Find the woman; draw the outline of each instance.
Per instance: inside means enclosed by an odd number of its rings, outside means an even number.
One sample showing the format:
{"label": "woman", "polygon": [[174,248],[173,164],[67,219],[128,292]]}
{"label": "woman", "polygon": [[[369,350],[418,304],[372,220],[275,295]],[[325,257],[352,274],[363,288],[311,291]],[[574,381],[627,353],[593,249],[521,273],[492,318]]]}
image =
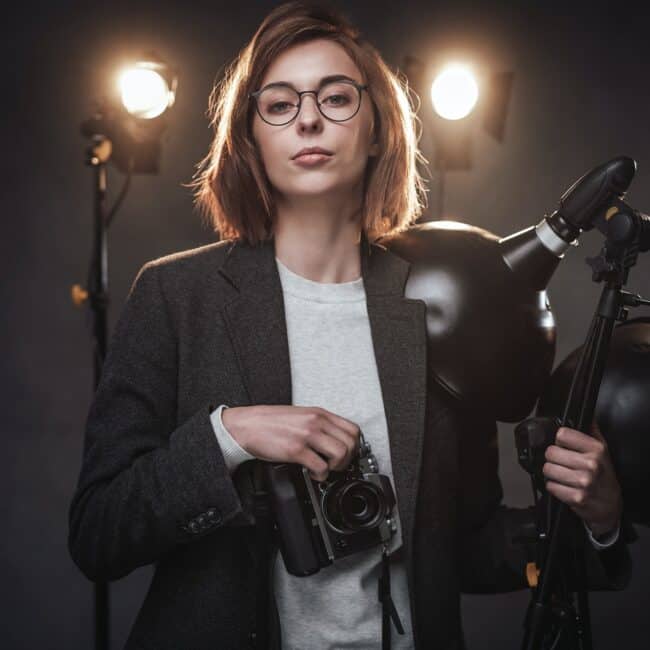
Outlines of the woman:
{"label": "woman", "polygon": [[[157,564],[152,584],[129,637],[127,648],[375,648],[382,642],[394,648],[463,648],[459,591],[502,591],[525,587],[526,551],[511,540],[530,512],[500,506],[502,491],[497,472],[496,425],[479,413],[465,412],[426,378],[424,302],[402,296],[410,264],[373,242],[384,234],[406,228],[422,213],[422,182],[416,170],[417,147],[413,115],[405,88],[376,52],[343,18],[325,9],[289,2],[270,13],[219,85],[211,102],[216,136],[194,182],[199,203],[224,241],[149,262],[140,270],[117,325],[87,422],[84,462],[70,513],[70,552],[83,573],[92,580],[115,580],[148,563]],[[397,528],[389,546],[393,629],[383,623],[376,585],[382,569],[381,547],[343,557],[309,577],[292,577],[253,507],[250,469],[265,460],[304,465],[316,481],[348,466],[359,450],[360,432],[372,446],[381,473],[389,476],[395,487]],[[548,449],[548,489],[574,507],[604,544],[592,539],[587,558],[592,587],[620,587],[628,579],[628,552],[616,537],[621,496],[603,442],[568,429],[566,439]]]}

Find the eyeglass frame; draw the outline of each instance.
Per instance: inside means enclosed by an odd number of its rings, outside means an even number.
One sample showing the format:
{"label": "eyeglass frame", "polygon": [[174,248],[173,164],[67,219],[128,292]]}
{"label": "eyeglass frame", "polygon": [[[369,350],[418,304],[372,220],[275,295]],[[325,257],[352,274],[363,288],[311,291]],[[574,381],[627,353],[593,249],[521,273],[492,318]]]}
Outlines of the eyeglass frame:
{"label": "eyeglass frame", "polygon": [[[300,113],[302,102],[302,96],[305,94],[315,94],[315,103],[320,114],[326,119],[332,122],[339,123],[347,121],[353,118],[360,110],[362,99],[362,91],[368,89],[369,84],[361,84],[351,79],[333,79],[323,84],[318,90],[312,90],[298,91],[290,85],[285,83],[272,83],[259,90],[249,94],[249,99],[254,99],[256,111],[261,119],[266,123],[272,126],[284,126],[291,123],[297,118]],[[321,106],[318,100],[318,94],[322,88],[331,83],[345,83],[353,86],[357,89],[359,96],[359,101],[356,111],[349,117],[342,120],[335,120],[325,115],[321,109]],[[294,116],[286,122],[279,124],[275,124],[268,121],[263,117],[259,109],[258,98],[265,90],[276,86],[283,87],[287,87],[294,91],[298,96],[298,105],[297,110]]]}

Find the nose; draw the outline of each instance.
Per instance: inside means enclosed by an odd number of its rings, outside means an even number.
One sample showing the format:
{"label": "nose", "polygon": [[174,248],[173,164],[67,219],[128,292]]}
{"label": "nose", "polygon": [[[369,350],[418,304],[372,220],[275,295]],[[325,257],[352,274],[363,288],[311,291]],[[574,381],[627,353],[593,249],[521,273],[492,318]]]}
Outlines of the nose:
{"label": "nose", "polygon": [[317,95],[309,93],[302,96],[302,101],[296,122],[300,130],[315,130],[322,126],[323,121],[323,117],[320,112],[317,103]]}

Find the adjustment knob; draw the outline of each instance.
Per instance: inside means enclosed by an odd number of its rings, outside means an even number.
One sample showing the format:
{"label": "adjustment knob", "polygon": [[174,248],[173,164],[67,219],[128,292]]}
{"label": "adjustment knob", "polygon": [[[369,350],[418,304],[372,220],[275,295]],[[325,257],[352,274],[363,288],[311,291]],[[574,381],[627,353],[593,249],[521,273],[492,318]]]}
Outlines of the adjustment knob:
{"label": "adjustment knob", "polygon": [[80,284],[76,284],[71,287],[71,298],[73,303],[78,307],[88,300],[88,293]]}

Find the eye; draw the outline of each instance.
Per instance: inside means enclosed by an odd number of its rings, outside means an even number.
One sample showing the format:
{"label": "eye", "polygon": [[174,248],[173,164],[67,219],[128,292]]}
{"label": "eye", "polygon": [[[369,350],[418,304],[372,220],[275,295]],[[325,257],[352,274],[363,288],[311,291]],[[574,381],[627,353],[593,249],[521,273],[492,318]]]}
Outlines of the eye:
{"label": "eye", "polygon": [[327,97],[323,100],[323,103],[327,102],[335,106],[339,106],[347,104],[351,100],[345,95],[339,94],[335,94]]}
{"label": "eye", "polygon": [[281,108],[284,107],[289,107],[294,106],[288,102],[277,102],[271,105],[270,104],[269,111],[272,112],[281,112],[286,109]]}

